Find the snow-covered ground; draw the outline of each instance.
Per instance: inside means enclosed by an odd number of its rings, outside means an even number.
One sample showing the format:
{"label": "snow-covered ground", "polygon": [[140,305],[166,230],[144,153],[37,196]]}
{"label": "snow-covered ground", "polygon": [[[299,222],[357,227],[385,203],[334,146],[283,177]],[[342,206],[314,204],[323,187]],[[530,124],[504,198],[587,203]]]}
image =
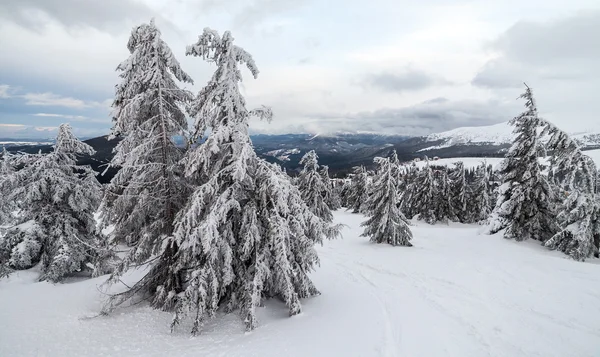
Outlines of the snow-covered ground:
{"label": "snow-covered ground", "polygon": [[260,327],[251,333],[245,333],[237,315],[224,316],[209,322],[199,337],[190,337],[189,326],[180,327],[173,335],[168,331],[171,314],[153,310],[142,304],[119,310],[109,316],[85,319],[99,312],[103,296],[97,289],[104,279],[100,278],[55,285],[35,282],[35,271],[20,272],[0,282],[0,356],[154,356],[512,356],[595,356],[600,356],[600,261],[593,259],[584,263],[572,261],[560,253],[547,250],[535,242],[514,242],[497,236],[478,235],[479,226],[454,224],[430,226],[419,222],[413,227],[414,237],[412,248],[370,244],[367,238],[359,237],[361,216],[338,210],[334,220],[346,224],[343,239],[327,242],[320,248],[321,266],[312,276],[323,295],[303,301],[303,314],[291,318],[287,317],[287,309],[280,301],[269,301],[260,312]]}
{"label": "snow-covered ground", "polygon": [[[476,157],[464,157],[460,158],[441,158],[437,160],[429,160],[430,165],[434,165],[447,166],[452,167],[455,162],[462,161],[466,169],[473,168],[478,166],[484,161],[496,168],[504,158],[494,158],[486,157],[488,158]],[[583,151],[583,153],[593,159],[600,170],[600,149],[591,150]],[[416,162],[416,166],[420,168],[424,167],[426,165],[426,161],[421,161]],[[404,164],[405,167],[412,165],[412,161]],[[544,159],[540,159],[543,163],[548,161]]]}
{"label": "snow-covered ground", "polygon": [[596,164],[600,170],[600,149],[597,149],[595,150],[584,151],[583,153],[593,159]]}
{"label": "snow-covered ground", "polygon": [[[492,158],[470,157],[463,157],[461,158],[441,158],[437,160],[430,160],[429,163],[431,165],[435,165],[453,167],[454,163],[461,161],[464,165],[465,169],[474,168],[478,166],[483,162],[485,162],[489,165],[491,164],[496,170],[503,158]],[[423,160],[415,163],[418,168],[423,168],[428,163]],[[404,163],[404,167],[410,167],[412,164],[412,162],[408,163]]]}

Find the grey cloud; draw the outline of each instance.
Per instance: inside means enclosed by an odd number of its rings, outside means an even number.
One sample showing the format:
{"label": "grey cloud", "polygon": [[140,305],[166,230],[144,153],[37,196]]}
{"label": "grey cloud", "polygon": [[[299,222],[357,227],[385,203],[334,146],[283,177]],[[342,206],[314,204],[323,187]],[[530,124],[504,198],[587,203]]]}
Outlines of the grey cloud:
{"label": "grey cloud", "polygon": [[507,121],[520,111],[520,104],[516,101],[506,103],[495,100],[480,101],[470,100],[453,101],[446,98],[435,98],[410,106],[398,108],[382,108],[377,110],[354,113],[315,113],[307,114],[296,124],[281,130],[281,132],[331,132],[348,131],[355,132],[359,131],[409,135],[425,135],[466,126],[485,126]]}
{"label": "grey cloud", "polygon": [[532,64],[544,64],[569,60],[597,60],[600,56],[600,10],[592,10],[553,22],[544,23],[520,22],[514,25],[492,44],[493,48],[500,51],[506,56],[521,62]]}
{"label": "grey cloud", "polygon": [[450,101],[430,100],[415,105],[402,108],[385,108],[374,111],[357,113],[352,115],[352,119],[361,122],[370,123],[371,128],[376,129],[416,135],[420,135],[449,130],[457,127],[470,126],[485,126],[509,120],[515,114],[516,105],[507,104],[496,101],[473,101],[469,100],[457,101]]}
{"label": "grey cloud", "polygon": [[387,72],[378,74],[371,74],[367,76],[362,83],[364,85],[388,92],[399,92],[419,90],[427,88],[437,84],[449,84],[446,80],[434,76],[420,70],[407,68],[403,73],[391,73]]}
{"label": "grey cloud", "polygon": [[523,66],[505,59],[498,59],[487,62],[484,66],[476,75],[473,79],[471,83],[476,86],[490,88],[521,88],[523,81],[528,81],[527,77],[532,75],[534,73],[526,71]]}
{"label": "grey cloud", "polygon": [[472,84],[479,87],[496,88],[512,88],[521,87],[523,81],[537,83],[547,81],[559,82],[574,81],[588,81],[600,73],[597,63],[600,56],[600,25],[600,11],[581,12],[576,15],[556,21],[545,23],[519,22],[510,28],[496,40],[489,44],[490,49],[499,53],[498,57],[486,63],[472,80]]}
{"label": "grey cloud", "polygon": [[[248,5],[241,7],[241,10],[234,16],[234,22],[239,28],[252,30],[258,24],[275,15],[280,14],[303,5],[307,1],[303,0],[254,0]],[[230,2],[239,3],[239,0],[230,0]]]}
{"label": "grey cloud", "polygon": [[26,27],[36,30],[43,28],[43,24],[38,21],[37,10],[56,20],[68,28],[75,27],[91,27],[111,32],[124,30],[120,27],[132,21],[148,21],[152,17],[160,17],[147,6],[134,0],[112,0],[92,1],[70,0],[2,0],[0,4],[0,16]]}

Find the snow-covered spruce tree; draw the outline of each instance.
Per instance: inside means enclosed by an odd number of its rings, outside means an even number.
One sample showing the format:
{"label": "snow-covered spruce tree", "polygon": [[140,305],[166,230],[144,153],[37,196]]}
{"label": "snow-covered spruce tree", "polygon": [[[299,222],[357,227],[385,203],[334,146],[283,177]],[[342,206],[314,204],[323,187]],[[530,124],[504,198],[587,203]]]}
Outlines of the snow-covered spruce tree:
{"label": "snow-covered spruce tree", "polygon": [[341,187],[338,185],[333,183],[330,177],[329,172],[329,167],[326,165],[322,165],[319,172],[324,183],[326,189],[324,193],[324,200],[330,210],[337,210],[341,208],[341,200],[340,195]]}
{"label": "snow-covered spruce tree", "polygon": [[581,152],[577,143],[564,132],[546,120],[543,135],[549,135],[548,149],[552,152],[550,170],[559,197],[564,197],[558,210],[559,213],[557,219],[562,229],[545,242],[546,247],[560,250],[574,259],[582,261],[594,255],[598,255],[598,248],[597,243],[600,239],[600,203],[598,199],[597,184],[598,179],[596,166],[592,160]]}
{"label": "snow-covered spruce tree", "polygon": [[13,190],[7,199],[19,202],[21,222],[31,222],[26,228],[22,225],[8,231],[6,235],[13,245],[9,266],[16,269],[27,268],[40,261],[42,275],[40,280],[60,281],[68,274],[85,269],[88,263],[93,264],[97,256],[94,248],[99,243],[94,216],[101,199],[101,188],[91,167],[76,166],[76,155],[91,155],[95,152],[90,146],[78,140],[72,133],[69,124],[62,124],[58,130],[58,135],[52,152],[40,157],[14,174]]}
{"label": "snow-covered spruce tree", "polygon": [[470,223],[478,223],[486,221],[491,214],[493,207],[493,189],[491,181],[492,181],[489,167],[484,160],[476,169],[474,180],[468,191],[467,220]]}
{"label": "snow-covered spruce tree", "polygon": [[410,166],[406,167],[400,167],[400,171],[401,177],[398,186],[399,190],[400,204],[400,208],[404,215],[409,218],[412,218],[416,213],[411,210],[415,207],[414,206],[411,201],[411,197],[413,193],[412,189],[415,188],[413,184],[417,177],[419,172],[419,170],[414,161]]}
{"label": "snow-covered spruce tree", "polygon": [[408,200],[407,207],[407,211],[410,215],[408,217],[412,218],[416,215],[419,220],[422,220],[430,224],[434,224],[437,220],[435,207],[436,201],[435,194],[436,190],[435,185],[435,180],[432,168],[429,166],[429,162],[427,162],[426,166],[417,172],[415,179],[410,182],[407,191],[406,198],[402,200],[404,201]]}
{"label": "snow-covered spruce tree", "polygon": [[350,201],[352,185],[352,181],[348,179],[344,179],[344,181],[341,187],[339,195],[340,197],[341,206],[348,209],[350,206]]}
{"label": "snow-covered spruce tree", "polygon": [[554,214],[552,193],[548,182],[541,169],[538,159],[543,153],[543,148],[540,142],[537,130],[543,126],[543,120],[539,118],[536,104],[531,89],[526,86],[526,91],[519,97],[526,100],[524,112],[510,121],[514,128],[515,137],[513,143],[501,165],[502,184],[499,190],[498,200],[489,220],[488,228],[491,235],[503,229],[505,238],[515,239],[519,241],[531,238],[536,240],[545,241],[556,233],[555,212]]}
{"label": "snow-covered spruce tree", "polygon": [[441,222],[447,224],[450,219],[456,215],[453,212],[451,201],[450,181],[448,175],[448,170],[446,166],[433,168],[434,188],[433,206],[431,206],[434,212],[435,222]]}
{"label": "snow-covered spruce tree", "polygon": [[324,181],[324,178],[319,171],[318,157],[315,151],[311,150],[304,155],[300,161],[303,168],[298,177],[296,183],[301,193],[303,199],[314,214],[315,214],[330,223],[334,219],[330,209],[325,201],[326,195],[331,196],[331,190],[329,186],[329,180]]}
{"label": "snow-covered spruce tree", "polygon": [[16,208],[15,202],[4,198],[9,196],[11,191],[10,185],[12,176],[13,176],[15,171],[13,166],[14,164],[14,158],[12,154],[8,152],[4,146],[3,146],[0,158],[0,197],[3,197],[0,200],[0,240],[2,233],[2,227],[10,225],[13,221],[12,213]]}
{"label": "snow-covered spruce tree", "polygon": [[206,28],[195,44],[187,48],[186,54],[203,58],[217,65],[215,73],[190,106],[190,114],[195,120],[193,141],[206,137],[204,142],[187,152],[185,159],[185,173],[197,186],[175,220],[174,239],[164,243],[165,249],[177,246],[177,253],[168,269],[178,276],[183,291],[174,290],[172,286],[159,286],[155,300],[165,309],[175,309],[172,329],[187,315],[193,318],[192,334],[198,333],[203,321],[213,316],[221,306],[228,312],[239,310],[248,330],[257,327],[255,308],[266,298],[277,296],[285,302],[291,316],[301,312],[300,300],[319,293],[307,275],[319,260],[313,245],[321,242],[324,237],[332,238],[339,234],[339,227],[333,227],[312,212],[286,174],[278,167],[258,158],[253,149],[248,132],[248,120],[253,115],[269,120],[273,116],[269,108],[248,111],[238,87],[242,79],[240,65],[246,65],[255,78],[259,73],[250,53],[233,44],[233,36],[227,31],[221,37],[216,31]]}
{"label": "snow-covered spruce tree", "polygon": [[369,181],[369,176],[364,166],[358,166],[353,168],[353,175],[351,183],[350,189],[347,200],[348,204],[347,209],[352,211],[354,213],[366,213],[367,210],[366,201],[368,197]]}
{"label": "snow-covered spruce tree", "polygon": [[454,163],[454,167],[450,172],[448,176],[449,182],[449,195],[451,212],[450,217],[452,220],[464,223],[468,221],[467,214],[467,185],[464,166],[463,162],[459,161]]}
{"label": "snow-covered spruce tree", "polygon": [[117,86],[112,111],[113,121],[112,138],[118,137],[122,139],[117,145],[110,166],[121,168],[108,185],[101,208],[101,217],[104,225],[114,225],[114,240],[125,242],[132,246],[109,280],[114,283],[131,266],[144,264],[151,260],[152,266],[141,280],[129,289],[110,298],[108,306],[119,303],[138,293],[154,297],[153,306],[163,308],[164,300],[156,295],[159,286],[178,292],[182,290],[180,279],[170,268],[178,247],[165,243],[172,235],[175,216],[183,205],[189,191],[179,164],[184,152],[174,143],[174,136],[182,134],[187,128],[186,116],[180,107],[191,99],[191,93],[180,88],[174,79],[192,84],[192,79],[183,71],[167,44],[162,40],[160,31],[152,21],[133,28],[127,47],[130,52],[129,58],[116,67],[122,80]]}
{"label": "snow-covered spruce tree", "polygon": [[393,158],[385,158],[377,157],[374,162],[378,165],[378,169],[371,187],[372,187],[371,194],[368,199],[368,204],[371,208],[369,215],[369,219],[361,224],[365,229],[361,236],[368,236],[372,242],[379,243],[387,243],[392,245],[411,246],[412,233],[409,227],[409,223],[398,207],[398,189],[397,162],[393,162]]}

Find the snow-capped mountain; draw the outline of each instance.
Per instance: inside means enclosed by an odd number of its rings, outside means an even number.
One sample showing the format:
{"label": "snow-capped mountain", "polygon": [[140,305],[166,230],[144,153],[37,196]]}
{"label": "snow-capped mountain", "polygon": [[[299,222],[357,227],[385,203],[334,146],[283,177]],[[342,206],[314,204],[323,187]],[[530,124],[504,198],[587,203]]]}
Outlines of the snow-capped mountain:
{"label": "snow-capped mountain", "polygon": [[[465,127],[453,129],[445,132],[431,134],[423,138],[427,142],[431,142],[433,145],[420,149],[419,152],[423,152],[456,146],[472,145],[481,146],[508,146],[512,141],[514,136],[513,131],[513,127],[507,122],[487,126],[475,127]],[[596,132],[570,133],[573,138],[577,140],[584,149],[600,147],[600,131]]]}
{"label": "snow-capped mountain", "polygon": [[420,150],[423,151],[435,148],[439,148],[448,147],[456,145],[480,145],[484,144],[491,145],[501,145],[511,143],[513,136],[512,132],[513,128],[506,122],[489,126],[473,127],[462,127],[439,133],[431,134],[425,137],[426,141],[432,142],[442,140],[441,144]]}

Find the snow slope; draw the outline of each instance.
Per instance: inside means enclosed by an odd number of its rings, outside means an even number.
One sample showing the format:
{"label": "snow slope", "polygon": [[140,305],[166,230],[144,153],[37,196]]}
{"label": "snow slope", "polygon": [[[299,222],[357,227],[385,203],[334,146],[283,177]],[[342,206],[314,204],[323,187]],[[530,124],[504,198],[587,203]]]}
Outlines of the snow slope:
{"label": "snow slope", "polygon": [[153,310],[142,304],[117,311],[110,316],[85,319],[99,311],[103,296],[97,289],[103,278],[55,285],[35,282],[35,271],[20,272],[0,284],[0,356],[111,356],[119,354],[130,356],[496,356],[592,357],[600,354],[600,262],[594,259],[585,263],[572,261],[533,242],[508,241],[498,236],[477,235],[479,227],[459,224],[431,226],[416,222],[412,248],[370,244],[367,238],[359,237],[361,216],[338,210],[334,220],[347,224],[343,239],[327,242],[320,248],[321,266],[312,276],[323,295],[303,301],[304,313],[292,318],[287,317],[287,310],[280,301],[269,301],[266,309],[260,309],[260,327],[248,334],[236,315],[221,317],[208,323],[199,337],[190,337],[189,326],[184,326],[171,335],[168,330],[171,314]]}
{"label": "snow slope", "polygon": [[[437,160],[430,160],[430,165],[435,165],[452,167],[455,162],[462,161],[466,169],[473,168],[478,166],[484,161],[492,165],[496,170],[501,162],[502,162],[503,158],[497,158],[465,157],[460,157],[458,158],[441,158]],[[596,164],[600,169],[600,149],[593,150],[589,150],[583,151],[584,154],[589,156]],[[416,166],[420,168],[424,167],[426,165],[426,161],[421,161],[415,162]],[[412,161],[404,164],[405,167],[412,165]],[[547,161],[543,159],[539,159],[543,162],[547,164]]]}
{"label": "snow slope", "polygon": [[592,150],[584,151],[583,153],[591,158],[595,162],[597,167],[600,169],[600,149],[595,149],[597,150]]}

